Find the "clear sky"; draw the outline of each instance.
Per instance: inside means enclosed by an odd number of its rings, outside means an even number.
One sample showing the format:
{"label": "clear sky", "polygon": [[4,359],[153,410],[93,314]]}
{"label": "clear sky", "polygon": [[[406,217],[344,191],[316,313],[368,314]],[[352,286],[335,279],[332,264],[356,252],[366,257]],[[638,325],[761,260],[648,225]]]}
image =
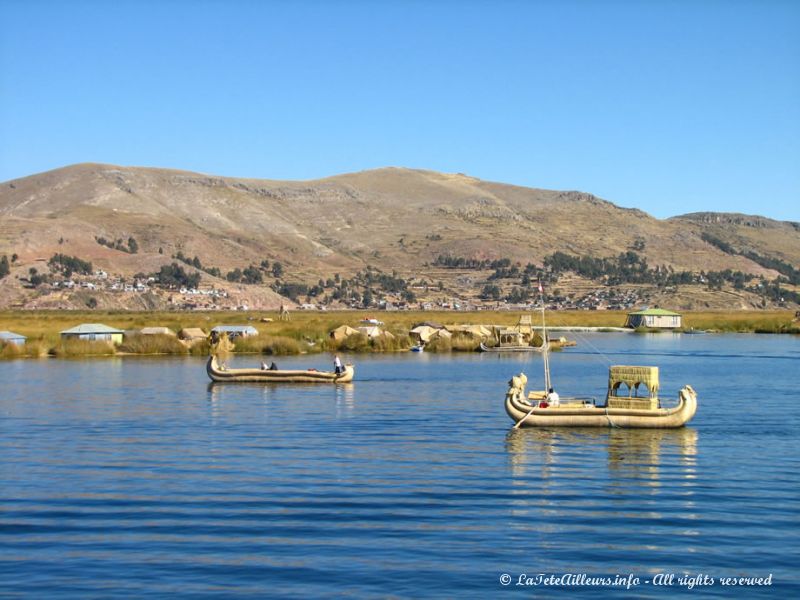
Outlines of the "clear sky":
{"label": "clear sky", "polygon": [[744,212],[800,222],[800,2],[795,0],[439,1],[157,1],[0,0],[0,182],[79,162],[176,168],[220,175],[278,179],[309,179],[384,166],[400,166],[464,173],[484,179],[535,187],[588,191],[622,206],[640,208],[660,218],[700,210]]}

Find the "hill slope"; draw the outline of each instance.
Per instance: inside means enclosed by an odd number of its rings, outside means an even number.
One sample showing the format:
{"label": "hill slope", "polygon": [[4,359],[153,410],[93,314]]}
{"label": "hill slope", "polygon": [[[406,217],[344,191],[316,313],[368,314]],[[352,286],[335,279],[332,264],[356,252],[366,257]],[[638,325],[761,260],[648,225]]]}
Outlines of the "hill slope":
{"label": "hill slope", "polygon": [[[700,213],[660,221],[636,209],[624,209],[586,193],[543,190],[482,181],[465,175],[396,168],[374,170],[303,182],[227,178],[173,170],[81,164],[0,184],[0,254],[18,254],[12,275],[23,278],[28,269],[59,252],[79,257],[108,272],[126,275],[155,272],[175,254],[198,258],[204,267],[217,267],[223,273],[263,261],[282,263],[285,280],[313,283],[337,273],[349,277],[369,265],[386,272],[435,280],[443,275],[430,265],[441,255],[539,264],[553,251],[601,257],[614,256],[635,246],[650,265],[665,265],[676,270],[737,270],[773,278],[778,273],[738,252],[731,253],[708,241],[709,237],[796,265],[800,264],[799,225],[740,215]],[[283,299],[266,286],[232,286],[223,279],[203,275],[203,281],[236,292],[255,306],[274,307]],[[135,255],[99,245],[96,238],[126,240],[133,237],[139,245]],[[28,302],[29,293],[10,283],[5,279],[6,302]]]}

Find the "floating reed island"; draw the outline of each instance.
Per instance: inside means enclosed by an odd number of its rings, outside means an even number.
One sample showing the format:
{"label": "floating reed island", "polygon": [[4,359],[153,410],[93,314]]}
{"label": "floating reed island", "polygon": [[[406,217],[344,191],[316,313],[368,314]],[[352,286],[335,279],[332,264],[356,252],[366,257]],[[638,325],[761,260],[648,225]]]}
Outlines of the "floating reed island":
{"label": "floating reed island", "polygon": [[[132,355],[208,355],[210,334],[215,327],[232,327],[233,352],[272,355],[285,355],[321,352],[341,352],[348,353],[405,351],[420,345],[427,352],[479,351],[481,343],[492,344],[493,336],[519,327],[521,318],[530,313],[497,310],[470,312],[444,311],[293,311],[289,320],[281,320],[279,312],[190,312],[0,311],[0,331],[9,333],[13,339],[0,338],[0,358]],[[793,311],[683,312],[682,328],[670,332],[800,333],[800,324]],[[627,313],[620,311],[552,311],[549,325],[551,342],[562,337],[574,338],[581,330],[618,331],[625,325]],[[120,332],[105,339],[103,331],[90,331],[83,335],[61,335],[81,325],[101,325]],[[537,328],[533,325],[529,345],[538,345]],[[647,327],[629,331],[652,332]]]}

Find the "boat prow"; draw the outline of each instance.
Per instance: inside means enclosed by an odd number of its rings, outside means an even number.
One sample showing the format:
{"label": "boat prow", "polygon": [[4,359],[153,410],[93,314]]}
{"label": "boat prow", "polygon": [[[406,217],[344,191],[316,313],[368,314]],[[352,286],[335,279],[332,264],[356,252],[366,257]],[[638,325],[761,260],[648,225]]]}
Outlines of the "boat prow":
{"label": "boat prow", "polygon": [[338,374],[334,372],[311,370],[266,370],[258,368],[228,368],[220,364],[216,356],[211,355],[206,366],[207,374],[213,382],[245,382],[268,383],[348,383],[352,381],[354,376],[354,366],[350,364],[346,365],[343,371]]}

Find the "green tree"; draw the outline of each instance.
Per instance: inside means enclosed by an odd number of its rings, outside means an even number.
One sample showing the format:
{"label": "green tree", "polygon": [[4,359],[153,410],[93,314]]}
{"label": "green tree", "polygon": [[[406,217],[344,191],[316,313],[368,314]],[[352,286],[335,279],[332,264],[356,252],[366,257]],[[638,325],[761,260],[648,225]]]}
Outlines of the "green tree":
{"label": "green tree", "polygon": [[244,283],[251,284],[257,284],[262,283],[263,279],[261,271],[254,265],[251,265],[243,270],[242,275]]}
{"label": "green tree", "polygon": [[283,268],[280,262],[275,261],[272,266],[272,273],[275,278],[279,278],[282,277],[283,273]]}
{"label": "green tree", "polygon": [[370,289],[366,289],[362,297],[362,305],[366,308],[370,307],[373,302],[373,295]]}
{"label": "green tree", "polygon": [[10,274],[10,268],[8,259],[6,255],[3,255],[0,259],[0,280]]}
{"label": "green tree", "polygon": [[178,287],[197,288],[202,276],[198,273],[188,273],[179,265],[173,262],[169,265],[163,265],[158,273],[154,274],[162,286],[173,288]]}

